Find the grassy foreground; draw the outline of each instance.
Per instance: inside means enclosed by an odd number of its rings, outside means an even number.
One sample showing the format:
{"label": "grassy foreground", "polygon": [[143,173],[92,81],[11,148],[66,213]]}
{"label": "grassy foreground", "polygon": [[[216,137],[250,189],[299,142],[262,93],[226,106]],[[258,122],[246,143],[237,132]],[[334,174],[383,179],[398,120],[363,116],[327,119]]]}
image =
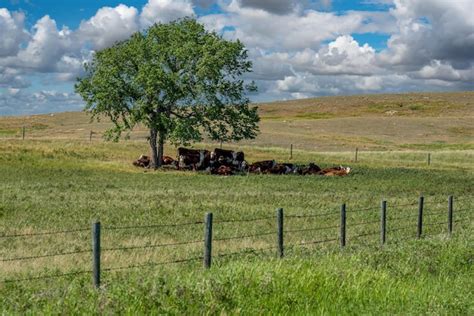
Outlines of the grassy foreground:
{"label": "grassy foreground", "polygon": [[1,303],[5,314],[22,312],[56,314],[150,314],[273,314],[421,314],[472,315],[474,311],[474,286],[472,281],[474,277],[472,235],[459,235],[450,241],[440,238],[406,243],[402,246],[390,246],[382,250],[373,248],[354,251],[315,253],[280,260],[256,257],[240,258],[219,263],[208,272],[188,266],[107,274],[107,281],[100,291],[91,289],[89,277],[77,277],[73,279],[47,281],[25,285],[10,285],[1,288]]}
{"label": "grassy foreground", "polygon": [[[296,162],[314,161],[323,166],[338,164],[349,165],[355,169],[350,176],[341,178],[286,176],[251,176],[218,177],[205,174],[170,171],[152,172],[134,168],[130,162],[147,149],[145,143],[129,141],[116,144],[67,140],[5,140],[0,143],[0,259],[9,259],[71,251],[79,254],[35,259],[0,261],[0,281],[91,270],[89,223],[97,218],[103,223],[103,248],[150,246],[159,243],[197,242],[192,244],[154,249],[110,250],[103,252],[103,274],[103,287],[98,291],[92,288],[90,273],[50,279],[0,283],[0,309],[4,314],[45,313],[50,314],[113,313],[224,314],[326,313],[331,314],[474,314],[474,245],[472,205],[474,193],[474,162],[472,150],[446,150],[433,153],[432,164],[427,167],[424,152],[374,152],[361,154],[359,163],[352,162],[353,154],[348,152],[328,153],[299,150],[294,153]],[[183,223],[201,221],[207,211],[213,211],[215,220],[214,243],[214,267],[204,272],[200,262],[145,267],[149,264],[202,256],[203,224],[176,227],[113,229],[117,227]],[[275,245],[275,210],[278,206],[285,209],[285,231],[286,259],[277,260],[273,249],[265,250]],[[348,209],[348,248],[341,252],[336,242],[315,243],[310,242],[338,238],[339,204],[346,202]],[[249,161],[272,158],[286,160],[289,152],[278,148],[244,147]],[[380,250],[378,238],[379,202],[388,199],[388,245]],[[426,198],[424,239],[415,242],[417,198],[422,193]],[[449,194],[455,195],[455,233],[452,239],[446,238],[446,199]],[[65,234],[15,238],[1,238],[5,235],[72,229],[86,229]],[[249,236],[267,232],[271,234],[245,238],[227,239],[239,236]],[[298,218],[294,215],[320,215],[330,213],[326,216]],[[267,218],[259,221],[241,222],[248,218]]]}

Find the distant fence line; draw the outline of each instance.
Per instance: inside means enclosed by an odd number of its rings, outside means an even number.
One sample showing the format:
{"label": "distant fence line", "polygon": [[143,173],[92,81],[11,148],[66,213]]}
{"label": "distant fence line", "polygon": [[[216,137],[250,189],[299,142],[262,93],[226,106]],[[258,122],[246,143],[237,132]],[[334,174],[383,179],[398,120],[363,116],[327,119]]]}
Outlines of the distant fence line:
{"label": "distant fence line", "polygon": [[[423,231],[426,226],[445,225],[446,231],[449,236],[453,234],[454,223],[463,222],[473,220],[469,216],[459,217],[455,220],[453,215],[471,211],[467,208],[454,210],[454,196],[448,196],[446,211],[430,214],[430,216],[446,216],[446,221],[440,221],[432,223],[424,223],[426,200],[421,195],[416,203],[400,204],[391,206],[395,209],[402,207],[417,207],[417,214],[390,217],[387,201],[383,200],[380,205],[380,215],[378,220],[362,221],[351,223],[347,221],[347,214],[371,211],[375,208],[360,208],[350,211],[345,203],[340,205],[340,211],[315,214],[297,214],[285,215],[282,208],[276,209],[276,216],[267,216],[254,218],[214,220],[213,213],[206,213],[203,221],[195,221],[183,223],[125,226],[102,226],[100,221],[92,222],[92,249],[51,253],[42,255],[6,258],[0,258],[0,262],[18,262],[43,258],[63,256],[69,256],[77,254],[90,253],[92,258],[92,269],[88,270],[72,271],[67,273],[37,276],[19,279],[9,279],[1,280],[0,283],[10,283],[33,280],[57,278],[85,274],[92,274],[94,286],[98,288],[101,283],[101,271],[115,271],[135,268],[182,263],[201,260],[204,268],[209,269],[212,265],[212,258],[253,253],[270,250],[275,251],[275,255],[280,258],[285,257],[285,249],[289,246],[301,246],[334,242],[338,242],[341,249],[347,246],[348,240],[369,236],[379,235],[379,242],[382,247],[389,241],[389,233],[416,227],[416,238],[420,240],[424,235]],[[172,227],[183,227],[203,224],[204,228],[204,235],[202,239],[146,245],[103,248],[101,244],[101,230],[127,230]],[[203,256],[192,257],[160,262],[151,262],[126,266],[102,268],[101,263],[102,252],[123,251],[138,249],[172,247],[199,243],[203,244]],[[213,227],[217,224],[266,221],[271,219],[276,220],[275,230],[256,233],[218,238],[213,238]],[[273,235],[277,238],[273,246],[228,253],[213,255],[213,243],[231,240],[257,237]],[[285,230],[285,220],[335,216],[339,216],[339,224],[319,227]],[[325,231],[338,228],[338,236],[334,238],[324,238],[290,244],[285,244],[285,238],[288,234],[306,231]],[[28,238],[46,235],[57,235],[88,231],[87,227],[76,229],[17,234],[0,235],[0,239],[13,238]],[[348,236],[347,231],[349,227],[378,224],[380,229]],[[416,226],[411,225],[387,227],[387,223],[410,218],[414,220]],[[470,197],[456,198],[461,201]]]}
{"label": "distant fence line", "polygon": [[[87,137],[81,138],[76,140],[84,140],[88,139],[90,143],[94,140],[94,135],[101,135],[101,133],[96,131],[90,130]],[[361,151],[358,146],[353,150],[354,156],[353,154],[352,162],[356,163],[360,161],[360,153],[364,151]],[[427,156],[421,161],[425,162],[429,167],[432,163],[432,153],[420,150],[419,152],[423,152]],[[289,160],[294,160],[294,150],[296,147],[292,142],[289,146]],[[21,139],[25,141],[26,129],[24,125],[21,130]],[[51,139],[47,137],[41,137],[41,136],[35,139]],[[224,142],[220,142],[218,147],[222,148]],[[141,138],[145,139],[148,137],[146,134]],[[145,133],[147,132],[142,131],[141,131],[135,133]],[[18,139],[18,137],[14,137],[14,139]],[[347,151],[352,152],[352,149]],[[369,153],[372,151],[366,151]],[[54,139],[56,138],[51,138]]]}

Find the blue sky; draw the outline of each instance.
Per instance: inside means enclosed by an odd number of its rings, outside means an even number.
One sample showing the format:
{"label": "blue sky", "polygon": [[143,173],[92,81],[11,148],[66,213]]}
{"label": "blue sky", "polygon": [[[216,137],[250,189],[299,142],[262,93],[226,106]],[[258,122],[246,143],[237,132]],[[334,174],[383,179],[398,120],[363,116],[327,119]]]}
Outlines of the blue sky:
{"label": "blue sky", "polygon": [[364,0],[354,1],[332,0],[276,0],[270,1],[248,0],[176,0],[90,1],[0,0],[0,115],[30,114],[82,109],[83,103],[73,90],[75,78],[83,73],[83,62],[89,61],[94,52],[126,38],[156,22],[164,23],[185,16],[193,15],[210,30],[215,30],[230,40],[239,39],[247,46],[255,71],[244,79],[256,81],[260,91],[252,97],[256,102],[332,95],[391,92],[472,90],[474,86],[474,17],[474,0],[447,1],[443,0]]}

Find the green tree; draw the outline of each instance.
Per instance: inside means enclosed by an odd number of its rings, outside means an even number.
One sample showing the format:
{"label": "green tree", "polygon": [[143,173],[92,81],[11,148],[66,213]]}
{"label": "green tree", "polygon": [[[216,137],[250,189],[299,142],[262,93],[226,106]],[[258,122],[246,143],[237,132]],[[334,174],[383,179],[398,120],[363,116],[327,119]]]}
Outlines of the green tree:
{"label": "green tree", "polygon": [[205,134],[212,140],[225,141],[234,141],[255,138],[258,132],[259,118],[256,107],[250,106],[248,93],[256,90],[256,84],[243,82],[242,75],[252,70],[252,63],[248,59],[247,51],[240,41],[227,41],[214,32],[206,31],[203,25],[190,17],[165,24],[155,24],[143,32],[137,32],[128,39],[95,53],[91,61],[85,64],[85,75],[77,80],[75,90],[86,103],[85,110],[92,114],[92,119],[108,118],[115,124],[106,132],[106,137],[117,141],[123,132],[129,132],[138,124],[142,124],[149,129],[149,143],[151,148],[153,165],[156,169],[161,166],[164,142],[168,141],[175,145],[184,145],[201,140]]}

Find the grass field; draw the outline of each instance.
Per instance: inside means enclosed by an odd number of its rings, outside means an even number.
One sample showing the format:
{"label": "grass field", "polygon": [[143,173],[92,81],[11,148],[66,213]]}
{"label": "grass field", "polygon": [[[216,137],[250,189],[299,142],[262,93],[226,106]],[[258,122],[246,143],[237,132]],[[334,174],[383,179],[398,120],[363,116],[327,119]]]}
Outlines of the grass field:
{"label": "grass field", "polygon": [[[168,170],[155,172],[133,168],[131,161],[148,150],[145,142],[137,138],[119,143],[89,142],[76,136],[89,129],[83,116],[73,113],[31,117],[47,127],[36,128],[33,139],[22,140],[7,133],[1,135],[0,150],[0,280],[8,280],[91,270],[90,223],[97,218],[103,224],[102,246],[107,250],[102,255],[104,272],[102,289],[94,290],[89,273],[57,278],[6,283],[0,281],[0,307],[4,314],[44,313],[49,314],[134,314],[138,313],[199,314],[474,314],[474,245],[472,204],[474,200],[474,151],[469,136],[469,117],[472,113],[472,93],[468,99],[457,95],[444,97],[453,104],[453,111],[462,123],[458,132],[444,143],[436,141],[436,134],[415,140],[393,132],[393,143],[361,152],[357,163],[353,162],[352,146],[365,137],[355,130],[348,136],[350,151],[338,145],[338,151],[332,151],[329,145],[322,150],[309,146],[296,146],[294,161],[299,163],[316,162],[322,166],[349,165],[354,169],[348,177],[336,178],[258,175],[222,177]],[[238,147],[243,148],[249,161],[272,158],[288,160],[287,139],[275,137],[286,119],[266,117],[274,104],[264,106],[261,138]],[[214,240],[214,266],[206,272],[199,260],[180,264],[148,266],[154,263],[202,256],[203,224],[180,227],[155,227],[131,229],[113,229],[118,227],[199,222],[209,210],[214,213]],[[363,121],[385,117],[383,113],[355,112],[352,118],[335,113],[333,117],[294,118],[293,122],[307,122],[313,132],[318,130],[318,121],[329,126],[347,118],[362,131]],[[412,126],[411,120],[434,119],[435,129],[458,128],[458,122],[441,110],[431,110],[434,116],[424,118],[408,111],[393,118]],[[286,256],[281,260],[276,258],[275,249],[266,249],[275,246],[275,210],[278,206],[285,209],[285,230],[292,231],[285,234]],[[347,203],[348,217],[347,248],[340,251],[337,241],[311,244],[315,241],[338,239],[338,213],[341,203]],[[388,200],[388,244],[381,249],[378,238],[379,204],[382,199]],[[415,241],[418,195],[424,195],[426,201],[424,238]],[[455,196],[455,224],[453,238],[446,236],[447,197],[450,193]],[[86,230],[62,234],[7,238],[1,236],[76,229]],[[22,124],[23,118],[1,118],[0,130],[13,130]],[[197,242],[173,247],[110,250],[111,248],[151,246],[163,243],[180,243],[188,241]],[[12,261],[8,259],[58,253],[79,252],[78,254]],[[302,115],[296,107],[293,114],[282,112],[286,118]],[[432,154],[432,163],[428,166],[425,159],[428,149]],[[305,129],[295,127],[293,131],[298,139]],[[264,140],[268,133],[275,136],[272,144]],[[267,233],[272,234],[246,238],[229,238]],[[379,124],[373,138],[385,131]],[[319,217],[293,217],[297,215],[316,215],[330,213]],[[111,269],[138,265],[145,267],[115,270]],[[437,125],[440,121],[451,122],[443,127]],[[166,151],[173,156],[173,147],[167,147]],[[266,218],[258,221],[244,221],[253,218]],[[197,144],[212,149],[213,144]],[[279,122],[279,127],[271,127],[272,122]]]}

